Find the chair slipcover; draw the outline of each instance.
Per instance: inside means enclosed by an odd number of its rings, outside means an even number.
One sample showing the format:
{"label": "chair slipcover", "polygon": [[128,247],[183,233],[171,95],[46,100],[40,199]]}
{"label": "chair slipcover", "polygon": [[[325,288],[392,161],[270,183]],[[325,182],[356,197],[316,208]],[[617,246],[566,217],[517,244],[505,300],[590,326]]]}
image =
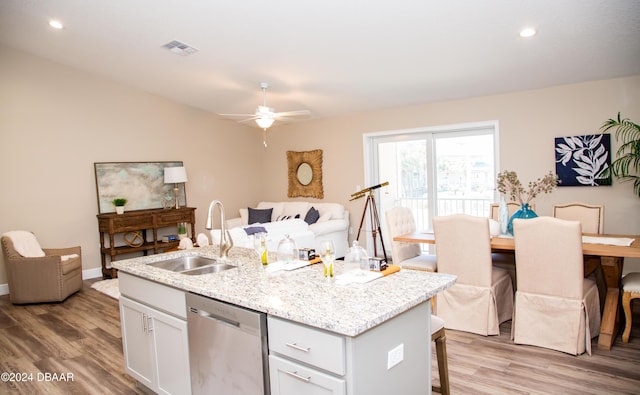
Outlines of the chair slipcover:
{"label": "chair slipcover", "polygon": [[10,301],[15,304],[50,302],[57,302],[62,301],[82,288],[82,263],[80,246],[55,249],[42,249],[45,255],[41,257],[26,257],[17,252],[10,236],[20,231],[13,231],[0,237],[7,273],[10,296]]}
{"label": "chair slipcover", "polygon": [[395,207],[385,212],[389,236],[391,240],[392,254],[392,259],[393,263],[400,266],[405,269],[423,270],[424,271],[435,272],[437,268],[436,256],[421,253],[421,249],[419,243],[410,243],[393,241],[394,237],[404,234],[414,232],[416,229],[415,221],[411,209],[404,207]]}
{"label": "chair slipcover", "polygon": [[457,280],[455,284],[438,295],[436,299],[437,315],[444,319],[447,329],[460,330],[485,335],[499,335],[499,323],[511,319],[513,310],[513,289],[510,276],[506,270],[492,266],[491,245],[488,219],[461,214],[440,216],[433,219],[438,265],[438,272],[457,275]]}
{"label": "chair slipcover", "polygon": [[599,335],[600,325],[600,306],[598,290],[593,280],[584,278],[582,243],[580,222],[570,221],[547,217],[538,218],[514,221],[514,233],[518,279],[512,328],[512,337],[515,343],[531,345],[553,349],[575,355],[582,354],[585,350],[591,355],[591,338]]}
{"label": "chair slipcover", "polygon": [[[579,202],[573,202],[564,204],[557,204],[553,206],[553,217],[566,220],[579,221],[581,225],[583,233],[604,234],[604,205],[595,205]],[[606,282],[601,265],[601,256],[584,255],[584,262],[585,278],[593,274],[597,284],[600,297],[600,306],[604,307],[607,289]]]}

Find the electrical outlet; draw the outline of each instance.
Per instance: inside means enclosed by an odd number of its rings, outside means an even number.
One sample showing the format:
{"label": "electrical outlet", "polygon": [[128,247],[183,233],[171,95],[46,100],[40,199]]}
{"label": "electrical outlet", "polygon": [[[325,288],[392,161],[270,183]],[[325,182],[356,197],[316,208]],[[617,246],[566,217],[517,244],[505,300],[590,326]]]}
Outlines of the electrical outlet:
{"label": "electrical outlet", "polygon": [[401,344],[396,347],[388,352],[387,369],[387,370],[391,370],[390,369],[398,364],[403,361],[404,355],[404,346],[405,345]]}

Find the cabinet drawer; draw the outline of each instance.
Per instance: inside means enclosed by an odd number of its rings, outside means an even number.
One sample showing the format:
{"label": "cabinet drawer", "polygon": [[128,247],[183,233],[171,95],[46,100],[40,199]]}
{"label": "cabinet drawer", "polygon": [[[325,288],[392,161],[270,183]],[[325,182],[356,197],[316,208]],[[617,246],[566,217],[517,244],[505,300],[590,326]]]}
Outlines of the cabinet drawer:
{"label": "cabinet drawer", "polygon": [[114,232],[119,232],[129,230],[136,230],[153,228],[153,220],[151,216],[145,215],[134,216],[128,215],[112,219]]}
{"label": "cabinet drawer", "polygon": [[346,385],[345,380],[320,372],[273,355],[269,355],[269,365],[271,392],[273,394],[287,395],[312,394],[321,394],[342,395],[346,394]]}
{"label": "cabinet drawer", "polygon": [[345,339],[341,336],[288,321],[268,316],[269,350],[339,375],[344,375],[346,370],[345,353]]}
{"label": "cabinet drawer", "polygon": [[174,226],[180,222],[191,222],[192,218],[191,217],[191,211],[179,211],[169,210],[157,215],[156,222],[157,220],[157,226],[161,227],[168,226]]}
{"label": "cabinet drawer", "polygon": [[144,279],[131,275],[121,271],[118,276],[119,288],[121,294],[130,298],[186,320],[186,307],[185,292],[168,286]]}

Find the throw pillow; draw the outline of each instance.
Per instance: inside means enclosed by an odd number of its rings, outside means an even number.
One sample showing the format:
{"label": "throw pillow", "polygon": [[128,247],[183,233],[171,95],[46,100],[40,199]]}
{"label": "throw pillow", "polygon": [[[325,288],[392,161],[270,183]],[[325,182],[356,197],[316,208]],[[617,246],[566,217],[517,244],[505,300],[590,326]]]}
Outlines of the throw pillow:
{"label": "throw pillow", "polygon": [[267,233],[266,229],[264,227],[258,226],[253,226],[255,227],[250,227],[244,228],[244,229],[247,234],[248,235],[252,235],[256,233]]}
{"label": "throw pillow", "polygon": [[313,224],[317,222],[320,216],[318,210],[313,207],[311,207],[306,214],[304,220],[309,225]]}
{"label": "throw pillow", "polygon": [[256,209],[248,207],[248,224],[261,223],[267,223],[271,222],[271,217],[273,208],[265,209]]}

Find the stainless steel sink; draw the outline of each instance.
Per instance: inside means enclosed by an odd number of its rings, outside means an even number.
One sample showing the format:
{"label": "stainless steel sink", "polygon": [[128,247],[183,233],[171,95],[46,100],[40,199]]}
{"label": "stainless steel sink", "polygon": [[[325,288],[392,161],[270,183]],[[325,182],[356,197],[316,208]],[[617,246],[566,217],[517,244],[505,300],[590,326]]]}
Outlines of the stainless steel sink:
{"label": "stainless steel sink", "polygon": [[182,274],[191,275],[198,275],[211,273],[215,273],[223,271],[237,267],[235,266],[224,263],[217,263],[195,269],[183,271]]}
{"label": "stainless steel sink", "polygon": [[195,275],[211,273],[215,273],[237,267],[221,262],[219,262],[215,259],[198,256],[186,256],[155,262],[147,265],[183,274]]}

